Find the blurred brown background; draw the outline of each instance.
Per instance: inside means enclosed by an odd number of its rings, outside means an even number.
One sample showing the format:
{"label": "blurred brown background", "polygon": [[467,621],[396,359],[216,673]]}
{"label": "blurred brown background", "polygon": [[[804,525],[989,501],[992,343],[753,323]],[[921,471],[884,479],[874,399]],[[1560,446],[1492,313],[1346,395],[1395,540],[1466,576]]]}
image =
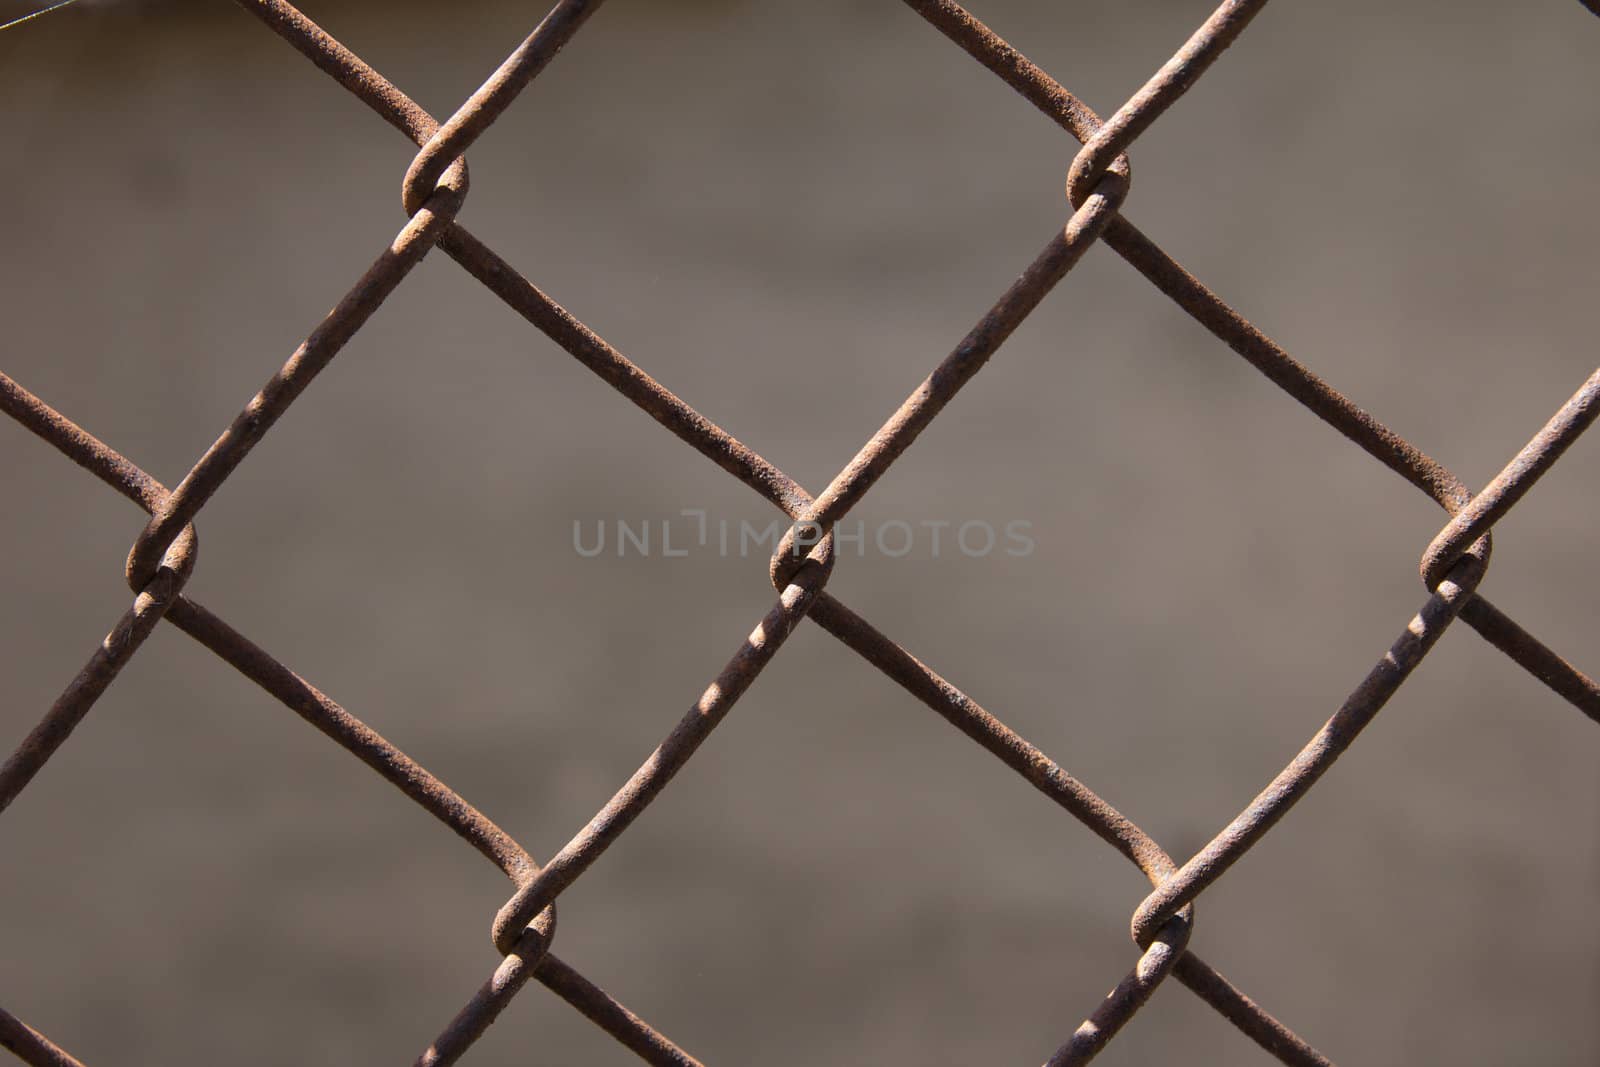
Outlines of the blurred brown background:
{"label": "blurred brown background", "polygon": [[[832,589],[1185,857],[1228,821],[1332,712],[1423,602],[1415,565],[1443,513],[1273,388],[1106,250],[1095,249],[870,496],[861,519],[1031,521],[1033,556],[841,558]],[[474,185],[462,220],[627,355],[814,491],[826,482],[1066,219],[1061,180],[1077,145],[898,3],[613,0],[470,154]],[[194,595],[452,784],[541,857],[561,847],[664,735],[772,601],[764,558],[581,558],[572,549],[572,522],[661,520],[686,507],[765,524],[766,505],[627,404],[437,254],[390,300],[205,510]],[[560,954],[709,1064],[1029,1064],[1048,1055],[1136,959],[1126,921],[1146,890],[1136,870],[817,627],[805,626],[651,811],[561,901]],[[1475,486],[1492,476],[1596,365],[1600,22],[1573,1],[1275,4],[1135,150],[1131,218],[1298,357]],[[163,627],[0,824],[0,1002],[94,1065],[410,1062],[493,967],[489,920],[510,891],[498,873],[388,786],[183,635]],[[410,145],[260,25],[228,3],[84,3],[0,36],[6,199],[3,369],[171,485],[395,234]],[[1453,631],[1310,798],[1200,902],[1196,950],[1342,1063],[1593,1064],[1600,1058],[1595,727],[1463,626]],[[0,724],[7,749],[26,733],[128,602],[121,562],[144,517],[10,421],[0,419]],[[1594,672],[1598,442],[1590,435],[1502,524],[1485,593],[1557,649]],[[1105,114],[1135,90],[1210,12],[1210,0],[974,0],[973,11]],[[537,20],[528,4],[307,3],[307,13],[439,115],[452,110]],[[632,1063],[620,1047],[535,984],[468,1057],[473,1065]],[[1263,1062],[1260,1051],[1173,982],[1104,1055],[1107,1064]]]}

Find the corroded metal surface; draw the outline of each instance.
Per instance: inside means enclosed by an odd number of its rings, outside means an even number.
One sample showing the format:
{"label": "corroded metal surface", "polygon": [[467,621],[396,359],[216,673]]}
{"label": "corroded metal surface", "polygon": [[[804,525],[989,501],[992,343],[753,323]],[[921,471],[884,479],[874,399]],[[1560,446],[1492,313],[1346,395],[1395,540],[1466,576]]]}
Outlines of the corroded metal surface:
{"label": "corroded metal surface", "polygon": [[[418,1057],[417,1064],[453,1064],[533,978],[649,1063],[696,1064],[695,1059],[553,954],[557,901],[665,789],[804,620],[810,618],[1031,784],[1140,869],[1153,888],[1133,912],[1134,966],[1047,1059],[1049,1064],[1080,1064],[1096,1056],[1171,975],[1285,1064],[1327,1064],[1329,1060],[1189,950],[1197,898],[1281,819],[1349,747],[1458,616],[1585,714],[1600,722],[1600,686],[1476,593],[1490,561],[1490,529],[1600,414],[1598,371],[1484,490],[1475,495],[1449,471],[1322,381],[1170,258],[1124,214],[1133,187],[1129,150],[1247,28],[1266,0],[1224,2],[1145,85],[1106,121],[952,0],[904,0],[909,7],[1083,144],[1065,177],[1064,215],[1032,262],[828,485],[815,495],[687,404],[570,314],[455,220],[469,189],[465,153],[580,30],[602,0],[562,0],[452,116],[440,123],[364,61],[283,0],[239,0],[249,11],[419,147],[401,185],[406,223],[332,311],[171,490],[1,373],[0,409],[149,513],[125,567],[136,600],[0,770],[0,811],[36,776],[162,619],[190,635],[420,805],[504,872],[514,889],[492,920],[491,940],[500,958],[486,982]],[[1421,558],[1426,599],[1389,649],[1309,742],[1238,817],[1181,864],[1090,788],[826,590],[835,562],[831,532],[1094,244],[1102,242],[1291,397],[1438,503],[1451,517]],[[795,520],[768,568],[778,597],[689,710],[607,804],[544,865],[436,776],[184,592],[198,556],[195,522],[214,493],[360,327],[435,246],[642,411]],[[31,1065],[79,1062],[13,1016],[0,1010],[0,1044]]]}

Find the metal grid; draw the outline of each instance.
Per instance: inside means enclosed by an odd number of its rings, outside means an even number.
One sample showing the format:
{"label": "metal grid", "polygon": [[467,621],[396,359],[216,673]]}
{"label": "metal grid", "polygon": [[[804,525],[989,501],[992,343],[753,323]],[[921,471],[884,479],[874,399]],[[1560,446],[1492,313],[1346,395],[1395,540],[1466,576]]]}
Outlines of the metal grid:
{"label": "metal grid", "polygon": [[[576,34],[603,0],[562,0],[480,88],[442,124],[295,8],[279,0],[238,0],[244,7],[421,148],[403,179],[405,227],[173,490],[0,373],[0,408],[151,515],[127,558],[126,573],[136,600],[0,771],[0,811],[34,778],[163,618],[190,635],[422,806],[501,869],[516,888],[491,925],[500,964],[416,1062],[421,1066],[454,1063],[533,977],[650,1064],[697,1064],[693,1057],[552,953],[556,899],[588,869],[679,772],[803,619],[808,616],[1049,797],[1143,871],[1153,888],[1132,914],[1132,937],[1140,952],[1132,969],[1048,1060],[1051,1065],[1084,1063],[1101,1051],[1170,974],[1285,1064],[1326,1064],[1330,1061],[1188,950],[1195,900],[1280,819],[1345,751],[1457,617],[1588,716],[1600,723],[1600,687],[1475,592],[1490,559],[1490,529],[1600,414],[1599,369],[1483,491],[1475,495],[1447,469],[1361,410],[1266,337],[1140,232],[1122,211],[1132,182],[1127,148],[1199,78],[1265,5],[1265,0],[1232,0],[1222,4],[1144,86],[1106,121],[952,0],[903,0],[910,8],[1083,144],[1065,177],[1071,216],[981,319],[821,493],[814,495],[684,402],[578,321],[455,220],[469,186],[464,153]],[[1427,601],[1325,725],[1237,817],[1181,865],[1118,810],[825,590],[834,562],[832,530],[1095,242],[1102,242],[1291,397],[1437,502],[1451,516],[1420,560]],[[358,719],[183,592],[199,548],[193,521],[242,460],[418,262],[436,246],[632,403],[793,519],[768,570],[779,599],[651,756],[559,853],[543,865],[472,805]],[[79,1060],[0,1009],[0,1044],[31,1065],[74,1065]]]}

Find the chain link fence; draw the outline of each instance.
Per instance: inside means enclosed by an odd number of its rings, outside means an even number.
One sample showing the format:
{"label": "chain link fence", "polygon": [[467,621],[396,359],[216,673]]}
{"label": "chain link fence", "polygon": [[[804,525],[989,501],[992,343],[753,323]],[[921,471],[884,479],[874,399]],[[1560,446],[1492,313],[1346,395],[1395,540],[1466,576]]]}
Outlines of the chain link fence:
{"label": "chain link fence", "polygon": [[[650,1064],[694,1064],[700,1061],[554,953],[556,904],[680,772],[804,619],[809,618],[1017,774],[1137,867],[1152,887],[1132,913],[1133,966],[1048,1059],[1051,1065],[1087,1062],[1105,1047],[1171,976],[1285,1064],[1327,1064],[1329,1059],[1189,949],[1196,900],[1288,812],[1348,748],[1457,618],[1592,720],[1600,721],[1600,686],[1476,592],[1489,564],[1492,529],[1600,414],[1600,370],[1590,376],[1484,489],[1475,494],[1450,471],[1336,391],[1214,294],[1136,227],[1126,212],[1134,177],[1128,151],[1246,29],[1266,0],[1224,2],[1124,106],[1105,119],[952,0],[904,0],[925,21],[1083,145],[1064,178],[1069,215],[1015,281],[839,473],[815,494],[690,406],[554,301],[456,219],[469,189],[465,154],[583,27],[601,0],[562,0],[461,107],[442,123],[299,10],[276,0],[240,0],[241,6],[419,147],[401,188],[408,223],[175,487],[169,488],[6,375],[0,373],[0,405],[8,415],[150,514],[128,555],[125,570],[135,599],[75,678],[0,769],[0,810],[9,805],[63,745],[162,619],[189,635],[385,779],[498,866],[515,888],[492,921],[491,938],[501,960],[487,980],[416,1061],[423,1065],[455,1063],[533,978]],[[1424,603],[1329,720],[1238,816],[1188,859],[1176,858],[1100,796],[829,592],[837,526],[1094,244],[1103,243],[1281,390],[1439,505],[1449,518],[1421,555]],[[436,248],[629,401],[779,510],[790,524],[768,568],[777,599],[654,752],[565,846],[542,863],[444,782],[184,591],[198,557],[197,518],[247,455],[420,261]],[[0,1043],[30,1064],[74,1065],[70,1034],[45,1035],[0,1009]]]}

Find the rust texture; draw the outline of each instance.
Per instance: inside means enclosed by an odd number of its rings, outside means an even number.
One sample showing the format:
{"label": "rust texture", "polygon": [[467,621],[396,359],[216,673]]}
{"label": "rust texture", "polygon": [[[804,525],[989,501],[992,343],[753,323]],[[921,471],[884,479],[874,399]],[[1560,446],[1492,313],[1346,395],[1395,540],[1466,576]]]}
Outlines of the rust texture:
{"label": "rust texture", "polygon": [[[1484,489],[1476,494],[1441,465],[1318,378],[1167,255],[1128,219],[1132,146],[1248,28],[1266,0],[1231,0],[1219,6],[1163,66],[1106,121],[952,0],[903,0],[912,10],[1083,144],[1065,177],[1064,224],[1052,223],[1041,252],[839,473],[815,495],[690,406],[567,312],[455,219],[469,190],[464,153],[578,34],[603,0],[562,0],[453,115],[439,122],[360,58],[284,0],[239,0],[242,6],[419,147],[400,190],[406,223],[333,309],[171,490],[0,372],[0,409],[149,514],[125,564],[135,600],[0,769],[0,812],[37,776],[163,619],[198,641],[420,805],[504,872],[513,888],[489,930],[497,960],[489,977],[415,1061],[428,1066],[455,1063],[533,978],[649,1063],[682,1065],[700,1062],[554,954],[557,901],[673,780],[805,618],[810,618],[1007,766],[1140,869],[1152,888],[1133,908],[1131,968],[1075,1028],[1065,1019],[1059,1048],[1039,1050],[1049,1065],[1086,1063],[1108,1044],[1170,975],[1285,1064],[1332,1062],[1190,950],[1195,900],[1281,819],[1351,745],[1458,617],[1591,719],[1600,721],[1600,686],[1476,592],[1490,561],[1491,529],[1600,415],[1598,370]],[[1097,242],[1107,246],[1292,398],[1440,505],[1450,517],[1421,557],[1425,599],[1388,649],[1305,746],[1235,819],[1181,863],[1095,792],[826,590],[835,561],[830,532]],[[461,796],[345,709],[183,592],[198,559],[197,519],[214,493],[377,308],[436,247],[655,421],[795,520],[770,564],[776,599],[694,703],[607,804],[543,865]],[[0,1044],[33,1065],[79,1063],[46,1037],[0,1009]]]}

